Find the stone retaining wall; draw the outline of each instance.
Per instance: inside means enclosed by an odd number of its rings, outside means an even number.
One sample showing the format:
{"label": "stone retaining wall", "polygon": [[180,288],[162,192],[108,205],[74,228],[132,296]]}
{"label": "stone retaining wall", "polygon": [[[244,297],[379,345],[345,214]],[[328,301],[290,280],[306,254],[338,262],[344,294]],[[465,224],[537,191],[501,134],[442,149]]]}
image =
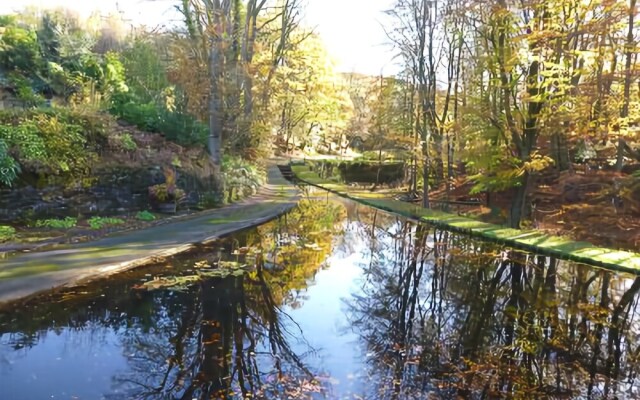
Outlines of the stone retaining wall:
{"label": "stone retaining wall", "polygon": [[[0,222],[8,222],[24,219],[35,219],[71,216],[75,217],[96,215],[107,216],[150,209],[147,187],[164,182],[164,176],[160,166],[143,169],[135,169],[125,168],[96,171],[91,178],[70,182],[55,184],[43,184],[25,177],[17,187],[0,189]],[[187,197],[182,207],[189,209],[197,207],[201,197],[208,185],[200,179],[178,171],[178,186],[186,191]]]}

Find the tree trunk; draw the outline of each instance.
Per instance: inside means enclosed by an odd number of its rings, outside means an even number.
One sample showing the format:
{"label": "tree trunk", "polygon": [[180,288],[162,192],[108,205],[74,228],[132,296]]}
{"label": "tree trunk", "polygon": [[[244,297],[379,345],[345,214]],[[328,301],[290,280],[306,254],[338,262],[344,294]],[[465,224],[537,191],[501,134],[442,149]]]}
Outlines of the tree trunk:
{"label": "tree trunk", "polygon": [[414,103],[415,93],[415,77],[413,77],[410,88],[409,103],[408,109],[409,111],[409,123],[411,127],[413,138],[412,161],[411,159],[412,164],[411,171],[412,171],[411,182],[411,187],[410,191],[412,196],[417,196],[418,186],[418,158],[417,156],[419,140],[419,132],[415,129],[415,125],[414,121],[415,117],[414,111],[415,109]]}
{"label": "tree trunk", "polygon": [[[528,114],[525,122],[522,137],[516,134],[512,136],[516,139],[516,145],[521,162],[525,162],[529,161],[532,151],[535,148],[539,134],[538,122],[538,118],[544,104],[539,101],[530,101],[528,105]],[[525,170],[522,180],[522,184],[517,190],[512,203],[509,221],[512,228],[519,228],[521,220],[528,214],[528,210],[526,201],[529,183],[529,172]],[[531,98],[535,98],[542,94],[543,90],[539,85],[540,62],[536,61],[532,61],[529,67],[527,78],[527,91]]]}
{"label": "tree trunk", "polygon": [[428,151],[428,146],[425,144],[423,147],[423,190],[422,207],[426,208],[430,208],[429,193],[429,187],[430,163]]}
{"label": "tree trunk", "polygon": [[224,124],[222,105],[222,91],[221,84],[223,72],[223,63],[222,44],[223,30],[221,16],[221,9],[219,0],[214,0],[212,4],[214,8],[211,12],[213,16],[213,21],[215,32],[211,35],[210,40],[211,44],[209,57],[210,79],[209,125],[208,147],[211,159],[214,166],[214,190],[222,192],[221,162],[222,158],[222,135]]}
{"label": "tree trunk", "polygon": [[436,165],[435,168],[435,175],[436,185],[439,186],[444,179],[444,173],[443,140],[443,134],[441,131],[435,138],[435,153],[436,151],[435,160]]}
{"label": "tree trunk", "polygon": [[519,229],[520,225],[525,213],[525,205],[527,194],[527,189],[529,178],[528,172],[525,175],[523,179],[524,183],[516,189],[516,193],[512,201],[511,206],[509,220],[509,227]]}
{"label": "tree trunk", "polygon": [[566,137],[564,133],[554,133],[551,138],[551,148],[552,156],[555,162],[556,167],[560,171],[564,171],[568,170],[570,165],[569,152]]}
{"label": "tree trunk", "polygon": [[253,78],[251,73],[250,66],[253,60],[257,26],[257,17],[267,0],[261,0],[259,4],[256,0],[248,0],[246,7],[247,7],[245,19],[244,36],[242,46],[241,55],[243,63],[243,110],[244,115],[242,133],[250,137],[251,123],[253,108]]}
{"label": "tree trunk", "polygon": [[[628,28],[625,53],[626,56],[625,65],[624,98],[620,118],[627,118],[629,113],[630,91],[632,77],[631,75],[632,57],[634,53],[634,23],[636,8],[636,0],[630,0],[629,7],[628,24]],[[617,157],[616,166],[616,170],[620,172],[624,166],[624,139],[620,133],[618,141]]]}
{"label": "tree trunk", "polygon": [[452,137],[450,134],[447,139],[447,165],[446,188],[446,201],[449,202],[450,200],[451,183],[454,175],[453,164],[454,151],[454,147],[452,141]]}

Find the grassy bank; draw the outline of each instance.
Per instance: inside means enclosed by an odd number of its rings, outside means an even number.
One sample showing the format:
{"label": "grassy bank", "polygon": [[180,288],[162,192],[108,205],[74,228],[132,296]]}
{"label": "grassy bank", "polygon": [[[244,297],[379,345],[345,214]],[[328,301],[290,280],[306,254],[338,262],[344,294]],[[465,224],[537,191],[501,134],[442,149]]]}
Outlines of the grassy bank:
{"label": "grassy bank", "polygon": [[360,203],[412,219],[423,221],[441,228],[474,236],[516,248],[559,258],[588,264],[612,270],[640,274],[640,254],[618,250],[598,247],[586,242],[578,242],[568,238],[549,235],[535,230],[519,230],[488,223],[457,215],[434,210],[424,209],[416,205],[392,199],[385,195],[364,190],[355,190],[347,185],[322,179],[305,165],[293,165],[292,169],[297,179],[308,184],[330,191],[340,196],[354,200]]}

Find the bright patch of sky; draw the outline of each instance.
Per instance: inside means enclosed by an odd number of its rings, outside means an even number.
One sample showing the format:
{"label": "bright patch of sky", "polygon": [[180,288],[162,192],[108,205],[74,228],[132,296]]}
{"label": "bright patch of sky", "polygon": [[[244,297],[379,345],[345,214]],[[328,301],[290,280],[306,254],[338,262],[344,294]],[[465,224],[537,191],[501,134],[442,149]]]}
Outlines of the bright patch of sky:
{"label": "bright patch of sky", "polygon": [[140,25],[154,26],[171,25],[177,17],[174,6],[178,2],[175,0],[122,0],[118,1],[110,0],[11,0],[0,0],[0,13],[5,13],[18,12],[29,6],[34,6],[40,9],[44,9],[61,7],[76,11],[82,16],[88,16],[97,11],[104,15],[119,12],[125,19],[133,24]]}
{"label": "bright patch of sky", "polygon": [[395,73],[398,69],[393,60],[394,53],[381,23],[385,18],[383,11],[392,8],[394,0],[308,0],[306,11],[306,22],[315,29],[323,39],[329,51],[338,60],[338,69],[342,72],[358,72],[370,75],[387,75]]}
{"label": "bright patch of sky", "polygon": [[[330,53],[337,62],[337,67],[340,72],[356,72],[371,75],[391,75],[399,69],[393,59],[393,50],[380,23],[384,18],[383,11],[392,7],[394,0],[308,0],[303,23],[313,28],[323,39]],[[177,0],[123,0],[119,1],[99,0],[0,0],[0,14],[18,12],[28,6],[43,8],[64,7],[77,11],[80,15],[87,16],[98,10],[103,14],[119,12],[134,24],[142,24],[152,27],[174,24],[179,17],[173,7]]]}

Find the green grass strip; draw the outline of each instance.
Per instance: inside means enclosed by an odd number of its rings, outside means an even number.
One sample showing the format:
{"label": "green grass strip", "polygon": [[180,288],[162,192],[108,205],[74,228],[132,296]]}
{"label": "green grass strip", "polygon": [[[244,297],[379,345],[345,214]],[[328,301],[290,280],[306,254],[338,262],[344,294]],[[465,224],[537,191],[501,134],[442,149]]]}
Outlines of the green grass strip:
{"label": "green grass strip", "polygon": [[640,274],[640,254],[626,251],[598,247],[590,243],[576,241],[569,238],[549,235],[539,231],[514,229],[436,210],[424,209],[420,206],[388,198],[385,195],[355,190],[347,185],[322,179],[306,165],[292,165],[292,171],[298,180],[307,184],[321,188],[359,203],[415,220],[423,221],[440,228],[477,237],[508,246],[536,253],[595,266],[610,270]]}

